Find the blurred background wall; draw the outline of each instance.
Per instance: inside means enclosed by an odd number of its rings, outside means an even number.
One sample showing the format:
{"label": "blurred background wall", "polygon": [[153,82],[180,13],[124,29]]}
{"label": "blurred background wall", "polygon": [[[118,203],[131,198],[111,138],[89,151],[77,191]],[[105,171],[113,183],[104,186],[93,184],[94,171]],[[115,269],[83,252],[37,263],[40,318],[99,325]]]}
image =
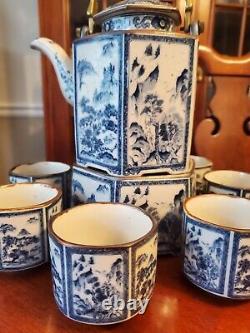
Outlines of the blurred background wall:
{"label": "blurred background wall", "polygon": [[41,71],[40,58],[40,54],[29,49],[29,45],[31,41],[39,35],[38,17],[37,10],[37,1],[31,0],[20,1],[14,0],[0,0],[0,184],[7,183],[7,174],[10,167],[17,164],[32,161],[41,160],[45,158],[43,117]]}

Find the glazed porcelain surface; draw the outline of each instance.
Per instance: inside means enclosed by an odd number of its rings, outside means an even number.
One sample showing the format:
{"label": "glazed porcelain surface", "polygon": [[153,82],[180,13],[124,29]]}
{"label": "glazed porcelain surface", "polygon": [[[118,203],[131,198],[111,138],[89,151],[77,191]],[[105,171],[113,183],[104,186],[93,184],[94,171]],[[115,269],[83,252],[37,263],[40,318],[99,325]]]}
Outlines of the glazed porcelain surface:
{"label": "glazed porcelain surface", "polygon": [[189,172],[178,176],[161,175],[133,177],[122,177],[108,176],[104,173],[90,170],[75,166],[73,168],[72,193],[72,206],[82,203],[95,202],[117,202],[134,205],[143,209],[159,222],[159,245],[158,250],[159,254],[167,254],[178,255],[181,250],[182,211],[182,203],[184,199],[193,195],[194,191],[195,181],[193,171],[193,166],[191,163]]}
{"label": "glazed porcelain surface", "polygon": [[[157,223],[142,211],[132,206],[117,204],[102,204],[89,204],[76,207],[58,216],[52,223],[49,229],[50,249],[52,268],[54,294],[58,307],[67,317],[80,322],[103,325],[116,323],[127,320],[138,313],[139,308],[130,310],[126,307],[117,310],[114,306],[114,299],[123,300],[126,305],[130,300],[141,301],[145,301],[150,299],[154,288],[157,259]],[[111,306],[108,310],[103,306],[104,302],[110,302]]]}
{"label": "glazed porcelain surface", "polygon": [[62,208],[61,192],[56,189],[44,184],[14,184],[0,187],[0,243],[1,247],[0,260],[0,271],[7,271],[22,270],[43,264],[48,261],[47,236],[47,225],[50,221],[52,217],[61,212]]}
{"label": "glazed porcelain surface", "polygon": [[[168,171],[172,173],[186,171],[189,160],[193,113],[191,102],[194,86],[194,50],[196,46],[195,40],[181,36],[140,34],[116,33],[111,36],[104,34],[79,40],[74,44],[75,67],[76,101],[75,105],[76,147],[77,161],[79,165],[98,167],[112,174],[125,175],[141,174],[151,172]],[[85,65],[88,69],[88,75],[85,74]]]}
{"label": "glazed porcelain surface", "polygon": [[19,165],[11,169],[9,173],[9,179],[10,183],[16,183],[37,182],[47,184],[57,188],[62,191],[63,195],[63,204],[64,208],[68,208],[70,206],[71,194],[71,185],[72,171],[70,166],[66,164],[58,162],[46,161],[37,162],[36,163]]}
{"label": "glazed porcelain surface", "polygon": [[[150,173],[168,172],[172,174],[187,171],[189,167],[196,82],[197,57],[198,43],[197,38],[186,34],[174,33],[174,29],[179,22],[179,14],[177,10],[159,1],[144,1],[139,3],[127,1],[97,15],[97,19],[103,24],[103,32],[76,40],[73,45],[73,72],[71,61],[60,47],[50,40],[43,38],[33,42],[32,47],[43,51],[52,61],[65,96],[72,105],[74,100],[75,118],[76,163],[81,166],[101,169],[112,175],[139,175]],[[122,14],[124,8],[128,11]]]}
{"label": "glazed porcelain surface", "polygon": [[211,293],[224,297],[238,299],[246,299],[250,298],[250,284],[249,280],[250,268],[250,231],[249,218],[250,204],[249,200],[222,195],[214,194],[210,194],[192,198],[186,201],[184,205],[185,227],[185,249],[184,272],[190,281],[199,287]]}
{"label": "glazed porcelain surface", "polygon": [[206,183],[204,177],[208,172],[212,171],[213,166],[213,162],[204,157],[192,155],[191,156],[195,164],[196,185],[196,192],[197,194],[201,194],[205,192],[206,190]]}
{"label": "glazed porcelain surface", "polygon": [[225,194],[237,196],[245,198],[250,199],[250,174],[242,172],[237,171],[223,170],[214,171],[210,172],[205,175],[206,185],[206,191],[209,193]]}

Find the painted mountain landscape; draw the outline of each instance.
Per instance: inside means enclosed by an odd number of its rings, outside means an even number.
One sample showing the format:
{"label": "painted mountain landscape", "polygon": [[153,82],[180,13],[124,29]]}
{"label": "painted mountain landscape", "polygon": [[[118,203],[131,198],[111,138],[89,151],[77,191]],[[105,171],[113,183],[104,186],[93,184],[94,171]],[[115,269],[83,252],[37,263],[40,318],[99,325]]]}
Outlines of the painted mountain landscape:
{"label": "painted mountain landscape", "polygon": [[120,68],[119,45],[118,39],[112,38],[105,38],[99,40],[87,42],[89,44],[82,44],[77,46],[77,57],[78,59],[76,67],[77,77],[77,89],[78,93],[77,100],[77,142],[78,158],[85,163],[90,162],[97,164],[101,164],[113,167],[118,164],[118,156],[119,126],[118,122],[119,106],[119,80]]}
{"label": "painted mountain landscape", "polygon": [[105,261],[102,255],[82,255],[74,254],[72,257],[72,282],[73,298],[74,302],[73,307],[74,315],[80,317],[94,319],[96,322],[101,321],[117,320],[122,319],[124,315],[124,311],[112,308],[109,310],[103,308],[102,303],[105,300],[110,300],[111,304],[113,304],[114,298],[125,299],[126,279],[124,271],[124,263],[122,255],[105,255]]}
{"label": "painted mountain landscape", "polygon": [[8,223],[9,217],[1,218],[0,228],[1,240],[1,263],[3,268],[8,269],[13,269],[23,267],[23,268],[38,264],[42,261],[42,246],[41,242],[43,236],[41,232],[41,218],[39,214],[34,213],[33,216],[28,214],[24,215],[19,215],[17,219],[17,216],[13,224],[13,218]]}
{"label": "painted mountain landscape", "polygon": [[130,167],[154,166],[156,167],[161,165],[168,166],[175,165],[177,168],[183,164],[187,146],[186,138],[189,130],[189,121],[192,78],[192,70],[190,64],[190,45],[182,43],[151,40],[144,39],[130,40],[130,58],[128,124],[128,163]]}

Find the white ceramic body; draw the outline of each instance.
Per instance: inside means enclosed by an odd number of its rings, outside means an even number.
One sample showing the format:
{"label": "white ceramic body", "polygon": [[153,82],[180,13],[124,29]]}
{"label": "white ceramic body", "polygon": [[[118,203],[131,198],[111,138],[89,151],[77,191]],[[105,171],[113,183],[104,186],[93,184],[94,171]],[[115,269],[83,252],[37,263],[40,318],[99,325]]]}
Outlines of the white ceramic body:
{"label": "white ceramic body", "polygon": [[48,258],[48,249],[47,226],[53,216],[62,211],[62,204],[61,193],[56,189],[44,184],[14,184],[0,187],[0,245],[1,249],[0,256],[0,271],[16,271],[31,268],[47,262]]}
{"label": "white ceramic body", "polygon": [[150,32],[133,30],[133,32],[125,31],[118,31],[85,37],[75,42],[73,47],[74,51],[75,114],[76,163],[80,166],[97,168],[105,171],[112,175],[140,175],[150,173],[168,172],[172,174],[188,171],[191,144],[196,83],[197,40],[190,36],[159,31]]}
{"label": "white ceramic body", "polygon": [[204,157],[200,156],[191,155],[191,157],[193,160],[195,164],[196,185],[196,192],[197,194],[201,194],[205,192],[205,185],[206,183],[204,177],[208,172],[212,171],[213,166],[213,162]]}
{"label": "white ceramic body", "polygon": [[104,173],[90,170],[75,166],[73,168],[72,193],[72,206],[82,203],[93,202],[117,202],[135,205],[143,209],[159,222],[159,243],[158,250],[159,254],[168,254],[177,255],[181,252],[182,208],[182,202],[188,197],[193,196],[195,189],[195,180],[193,172],[193,165],[191,163],[189,173],[174,176],[164,175],[129,177],[122,177],[108,176]]}
{"label": "white ceramic body", "polygon": [[213,171],[208,173],[204,176],[206,183],[206,192],[209,193],[225,194],[230,195],[237,196],[245,198],[250,199],[250,174],[242,172],[237,171],[223,170]]}
{"label": "white ceramic body", "polygon": [[[144,17],[134,17],[127,20],[127,16],[120,17],[111,27],[103,26],[104,31],[110,31],[81,38],[73,43],[73,72],[71,68],[71,61],[64,51],[52,41],[44,38],[38,39],[32,43],[32,47],[40,50],[48,56],[55,68],[64,95],[69,102],[74,105],[75,129],[76,163],[80,166],[96,168],[107,172],[111,175],[130,176],[151,173],[167,172],[171,174],[182,173],[188,171],[191,146],[196,82],[198,41],[195,37],[185,34],[170,32],[166,32],[168,25],[171,32],[171,23],[166,22],[163,28],[159,25],[154,26],[147,22],[148,17],[145,13]],[[156,17],[153,24],[162,20]],[[123,30],[119,30],[122,21]]]}
{"label": "white ceramic body", "polygon": [[60,162],[47,161],[35,162],[37,163],[19,165],[12,168],[9,173],[9,179],[10,183],[16,183],[37,182],[47,184],[57,188],[62,191],[63,199],[63,204],[64,208],[68,208],[70,206],[71,194],[71,189],[72,171],[71,166]]}
{"label": "white ceramic body", "polygon": [[[150,299],[154,288],[157,259],[157,224],[141,210],[132,206],[116,204],[90,204],[79,206],[67,211],[54,220],[49,229],[49,235],[54,294],[59,309],[69,318],[80,322],[99,325],[112,324],[127,320],[136,315],[141,308],[131,310],[126,307],[120,310],[114,308],[115,297],[127,304],[129,300],[144,301]],[[103,306],[103,301],[109,301],[112,305],[108,312]],[[61,228],[62,223],[65,227]]]}
{"label": "white ceramic body", "polygon": [[250,284],[249,280],[250,270],[250,225],[249,221],[250,201],[245,199],[215,194],[209,194],[192,198],[186,201],[184,208],[185,225],[184,229],[185,239],[185,249],[184,272],[188,279],[194,284],[208,292],[224,297],[238,299],[246,299],[250,298]]}

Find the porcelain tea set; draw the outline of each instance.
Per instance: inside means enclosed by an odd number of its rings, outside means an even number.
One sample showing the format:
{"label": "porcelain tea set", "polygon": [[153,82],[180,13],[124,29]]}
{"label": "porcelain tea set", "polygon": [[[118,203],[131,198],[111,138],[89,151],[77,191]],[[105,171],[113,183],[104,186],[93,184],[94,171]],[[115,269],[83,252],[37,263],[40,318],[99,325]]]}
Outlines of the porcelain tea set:
{"label": "porcelain tea set", "polygon": [[[40,38],[32,42],[32,47],[41,51],[48,56],[55,69],[62,92],[69,103],[74,105],[75,127],[76,163],[73,167],[57,162],[41,162],[14,167],[10,172],[9,179],[12,184],[0,188],[0,232],[1,250],[0,271],[29,269],[47,261],[50,254],[54,294],[58,307],[67,317],[80,322],[94,324],[112,324],[127,320],[139,313],[141,308],[117,310],[112,307],[104,309],[103,302],[109,301],[112,306],[115,299],[143,301],[151,299],[156,278],[157,255],[179,255],[184,253],[184,273],[191,282],[208,292],[225,297],[239,299],[250,298],[250,227],[248,221],[250,190],[250,175],[232,171],[212,171],[212,163],[203,157],[190,157],[196,83],[198,40],[191,32],[197,31],[197,23],[189,21],[182,33],[176,31],[181,22],[180,12],[166,2],[158,0],[125,0],[117,3],[94,16],[94,21],[102,27],[102,33],[84,36],[73,43],[73,61],[62,48],[49,39]],[[187,8],[187,18],[191,11]],[[94,27],[90,24],[89,32]]]}

